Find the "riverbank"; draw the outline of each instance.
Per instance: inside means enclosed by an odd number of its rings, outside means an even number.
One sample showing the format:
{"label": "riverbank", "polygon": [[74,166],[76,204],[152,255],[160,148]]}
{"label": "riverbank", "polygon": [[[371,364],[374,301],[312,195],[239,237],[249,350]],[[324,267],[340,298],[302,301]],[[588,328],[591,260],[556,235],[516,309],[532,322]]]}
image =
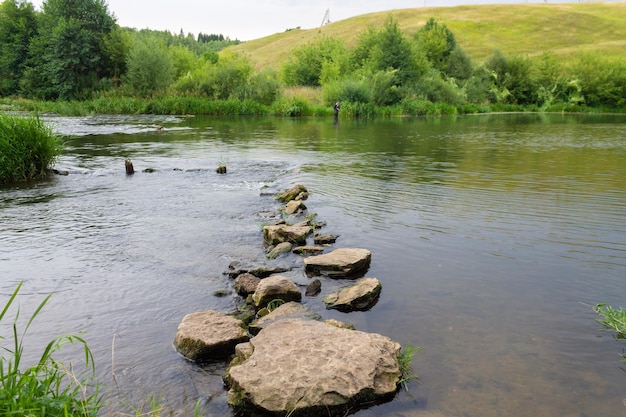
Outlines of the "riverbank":
{"label": "riverbank", "polygon": [[[83,101],[46,101],[18,98],[0,98],[0,112],[22,111],[40,113],[52,113],[64,116],[76,116],[126,114],[177,115],[234,116],[267,116],[290,117],[313,116],[333,116],[333,107],[317,104],[308,98],[295,96],[280,99],[268,106],[252,100],[209,100],[205,98],[192,96],[177,96],[167,95],[150,98],[128,97],[100,97]],[[508,104],[493,104],[487,105],[465,104],[456,106],[448,103],[434,103],[427,100],[408,98],[395,105],[389,106],[377,106],[373,104],[342,102],[340,114],[340,118],[366,118],[412,116],[445,116],[463,114],[509,113],[513,112],[570,113],[626,113],[626,109],[591,108],[579,105],[555,104],[546,108]]]}

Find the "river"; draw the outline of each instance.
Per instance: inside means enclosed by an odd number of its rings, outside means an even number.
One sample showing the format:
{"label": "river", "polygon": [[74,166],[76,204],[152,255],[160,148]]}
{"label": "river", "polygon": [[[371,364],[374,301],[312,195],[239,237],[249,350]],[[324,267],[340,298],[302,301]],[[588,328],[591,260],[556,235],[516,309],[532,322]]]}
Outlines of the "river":
{"label": "river", "polygon": [[[215,291],[232,288],[232,280],[225,274],[230,264],[301,266],[296,255],[266,260],[261,227],[275,218],[279,205],[269,194],[299,183],[309,188],[308,210],[326,223],[323,232],[340,235],[334,247],[359,247],[372,251],[372,264],[366,276],[378,277],[384,287],[379,301],[369,312],[342,313],[325,309],[320,298],[343,283],[324,279],[321,295],[302,302],[325,317],[352,323],[357,329],[386,335],[402,344],[424,347],[412,360],[418,378],[391,402],[356,412],[354,416],[603,417],[626,415],[626,374],[620,361],[624,344],[601,330],[591,306],[604,301],[616,307],[626,306],[626,115],[498,114],[441,118],[407,118],[333,122],[332,118],[217,118],[162,116],[101,116],[78,118],[42,116],[65,140],[65,151],[54,167],[67,173],[42,182],[0,188],[0,297],[5,301],[20,281],[24,282],[19,301],[25,318],[48,293],[53,297],[29,330],[26,355],[33,358],[54,335],[81,332],[95,355],[98,378],[105,386],[105,414],[141,405],[152,394],[177,416],[189,415],[199,399],[205,416],[231,416],[221,378],[225,364],[194,365],[177,354],[171,344],[183,315],[205,309],[232,312],[240,301],[235,296],[217,297]],[[289,274],[300,285],[310,281],[299,268]],[[126,158],[132,159],[136,173],[128,177],[123,166]],[[214,172],[220,162],[228,165],[226,176]]]}

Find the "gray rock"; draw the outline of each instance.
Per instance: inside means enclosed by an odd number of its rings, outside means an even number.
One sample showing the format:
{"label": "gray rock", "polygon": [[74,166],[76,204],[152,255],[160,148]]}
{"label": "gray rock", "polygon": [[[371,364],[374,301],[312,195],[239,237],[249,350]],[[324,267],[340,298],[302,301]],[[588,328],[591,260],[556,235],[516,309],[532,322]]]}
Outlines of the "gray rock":
{"label": "gray rock", "polygon": [[336,309],[340,311],[347,312],[358,310],[361,311],[367,310],[373,306],[377,301],[381,291],[382,286],[377,278],[361,278],[354,285],[348,286],[325,296],[323,300],[327,309]]}
{"label": "gray rock", "polygon": [[273,259],[284,253],[286,253],[290,252],[293,246],[292,243],[288,242],[281,242],[272,248],[267,254],[268,258]]}
{"label": "gray rock", "polygon": [[337,235],[327,234],[316,234],[314,237],[314,243],[317,245],[326,245],[330,244],[335,243],[338,238],[338,236]]}
{"label": "gray rock", "polygon": [[371,262],[371,251],[363,249],[339,248],[329,253],[310,257],[304,259],[305,271],[329,276],[334,278],[339,277],[349,277],[366,270],[369,266]]}
{"label": "gray rock", "polygon": [[294,301],[300,301],[302,297],[300,290],[293,281],[286,277],[278,275],[274,275],[264,279],[262,279],[252,297],[255,307],[260,308],[265,307],[270,302],[275,299],[279,299],[285,302]]}
{"label": "gray rock", "polygon": [[174,343],[176,350],[189,359],[195,361],[205,361],[223,358],[233,354],[236,345],[249,340],[249,334],[244,328],[242,321],[230,316],[214,311],[208,311],[192,313],[185,316],[178,327]]}
{"label": "gray rock", "polygon": [[253,322],[249,326],[250,333],[254,335],[259,333],[264,328],[277,321],[287,319],[319,320],[321,316],[302,304],[297,302],[292,301],[281,305],[277,308],[267,315]]}
{"label": "gray rock", "polygon": [[258,285],[261,279],[249,273],[243,273],[238,275],[235,279],[234,286],[235,291],[240,295],[244,297],[255,292]]}
{"label": "gray rock", "polygon": [[245,410],[251,408],[277,415],[303,416],[330,415],[341,415],[349,409],[356,409],[392,399],[401,376],[398,358],[401,346],[396,342],[382,335],[340,328],[316,321],[296,319],[286,319],[271,324],[250,341],[254,351],[245,360],[232,364],[224,378],[230,387],[227,401],[234,407]]}
{"label": "gray rock", "polygon": [[283,242],[290,242],[300,244],[305,243],[308,235],[312,232],[312,228],[308,225],[304,224],[300,224],[296,225],[269,225],[263,227],[263,235],[265,240],[268,244],[273,245]]}

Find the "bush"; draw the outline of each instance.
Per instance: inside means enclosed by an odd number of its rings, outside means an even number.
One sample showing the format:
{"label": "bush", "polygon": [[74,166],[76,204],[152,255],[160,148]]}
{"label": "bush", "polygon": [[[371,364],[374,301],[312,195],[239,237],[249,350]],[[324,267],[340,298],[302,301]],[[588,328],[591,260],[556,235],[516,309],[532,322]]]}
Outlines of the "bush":
{"label": "bush", "polygon": [[[24,337],[33,321],[51,297],[47,296],[37,308],[27,323],[22,335],[18,335],[17,328],[19,309],[12,324],[12,340],[9,346],[1,346],[7,356],[0,356],[0,414],[4,416],[89,417],[96,417],[101,407],[101,399],[98,393],[98,387],[93,383],[95,371],[92,353],[83,339],[77,336],[65,335],[54,338],[45,348],[38,362],[34,365],[25,367],[22,360]],[[75,374],[71,364],[67,365],[54,359],[53,355],[67,343],[79,343],[84,349],[86,374]],[[21,282],[10,297],[0,314],[0,324],[13,303],[21,287]],[[3,336],[0,340],[5,341]]]}
{"label": "bush", "polygon": [[46,176],[50,167],[62,151],[62,147],[59,138],[37,117],[23,118],[0,114],[0,183],[25,181],[42,178]]}

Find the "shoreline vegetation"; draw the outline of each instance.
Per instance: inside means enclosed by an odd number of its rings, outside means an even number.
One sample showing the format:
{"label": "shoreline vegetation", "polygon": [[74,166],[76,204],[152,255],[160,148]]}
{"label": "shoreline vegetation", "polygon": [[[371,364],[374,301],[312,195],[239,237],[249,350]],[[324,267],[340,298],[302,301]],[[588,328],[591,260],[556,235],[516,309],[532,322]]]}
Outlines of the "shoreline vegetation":
{"label": "shoreline vegetation", "polygon": [[[333,117],[333,108],[319,103],[316,99],[294,96],[278,100],[268,105],[249,99],[211,100],[203,97],[164,95],[150,98],[134,97],[102,97],[86,100],[58,101],[45,101],[21,98],[0,98],[0,112],[27,112],[35,115],[44,114],[80,117],[100,115],[129,114],[171,115],[184,116],[257,116],[280,117]],[[379,106],[369,103],[342,102],[340,118],[359,118],[364,119],[386,117],[443,116],[516,112],[539,113],[553,113],[626,114],[626,108],[589,107],[582,105],[559,103],[543,108],[513,104],[470,104],[456,105],[444,102],[432,102],[428,100],[411,98],[394,105]]]}
{"label": "shoreline vegetation", "polygon": [[[293,29],[249,42],[232,41],[222,35],[200,35],[120,27],[106,4],[95,0],[80,0],[70,5],[66,0],[45,1],[40,12],[28,1],[0,0],[0,103],[0,111],[25,111],[73,116],[106,114],[304,116],[332,116],[334,102],[341,102],[340,118],[361,118],[432,115],[437,116],[499,112],[605,112],[626,113],[626,58],[624,54],[626,3],[532,4],[416,8],[366,14],[307,30]],[[74,34],[86,32],[91,36],[88,44]],[[68,50],[81,51],[74,57],[59,52]]]}
{"label": "shoreline vegetation", "polygon": [[24,182],[45,178],[49,175],[51,167],[62,152],[62,144],[60,138],[40,119],[36,116],[22,117],[3,114],[0,111],[0,184]]}

